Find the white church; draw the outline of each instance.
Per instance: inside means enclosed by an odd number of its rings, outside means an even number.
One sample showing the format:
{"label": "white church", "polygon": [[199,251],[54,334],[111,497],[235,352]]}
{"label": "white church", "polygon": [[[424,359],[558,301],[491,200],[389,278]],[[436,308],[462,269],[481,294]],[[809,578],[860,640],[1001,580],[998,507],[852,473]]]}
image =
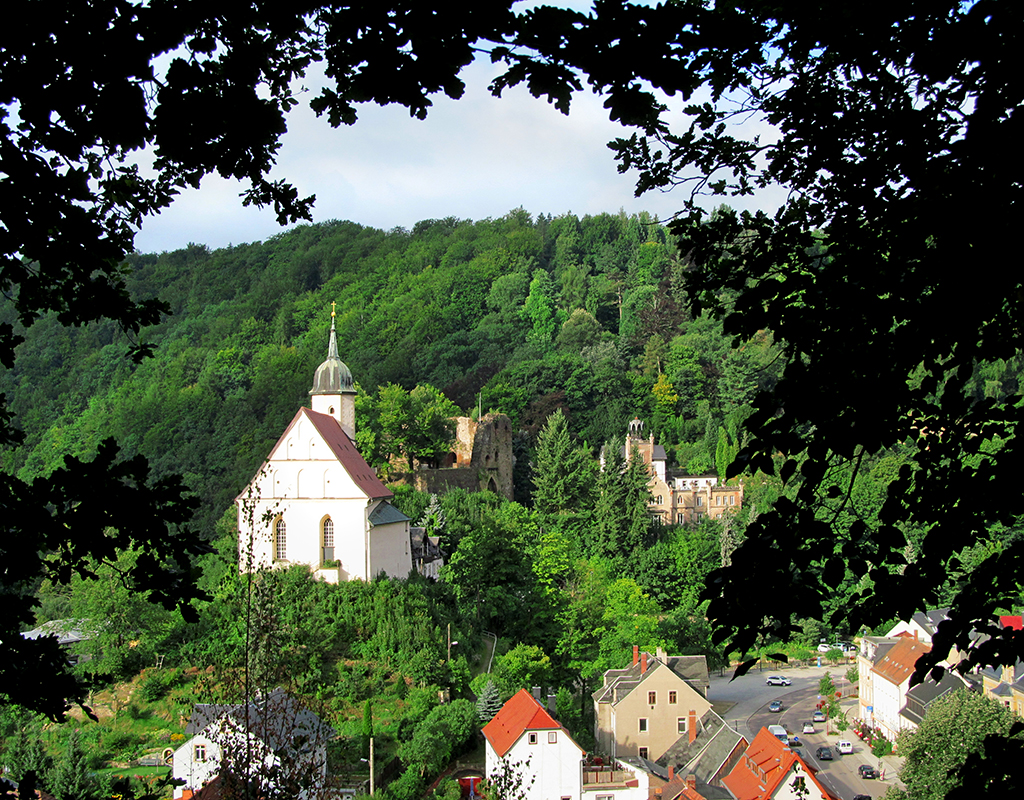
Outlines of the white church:
{"label": "white church", "polygon": [[309,566],[316,576],[332,583],[359,579],[370,580],[382,572],[391,577],[406,578],[412,568],[409,518],[388,502],[393,496],[355,447],[355,389],[351,371],[338,357],[333,309],[327,359],[317,368],[310,393],[312,408],[300,408],[270,453],[263,467],[236,500],[239,517],[239,565],[242,572],[301,564]]}

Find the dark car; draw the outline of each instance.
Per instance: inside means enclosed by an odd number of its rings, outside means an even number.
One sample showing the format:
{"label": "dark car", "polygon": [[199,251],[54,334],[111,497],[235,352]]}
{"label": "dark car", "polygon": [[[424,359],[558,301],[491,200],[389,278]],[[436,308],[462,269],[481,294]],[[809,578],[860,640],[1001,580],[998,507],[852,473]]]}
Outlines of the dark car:
{"label": "dark car", "polygon": [[771,702],[768,707],[768,711],[774,713],[781,712],[783,708],[782,702],[778,700]]}
{"label": "dark car", "polygon": [[860,765],[858,768],[858,772],[861,778],[866,779],[874,779],[878,778],[878,773],[876,769],[869,765]]}
{"label": "dark car", "polygon": [[833,756],[832,751],[830,747],[819,747],[816,751],[816,755],[817,759],[822,761],[829,760],[833,760]]}
{"label": "dark car", "polygon": [[853,796],[852,800],[872,800],[872,799],[869,795],[859,794]]}

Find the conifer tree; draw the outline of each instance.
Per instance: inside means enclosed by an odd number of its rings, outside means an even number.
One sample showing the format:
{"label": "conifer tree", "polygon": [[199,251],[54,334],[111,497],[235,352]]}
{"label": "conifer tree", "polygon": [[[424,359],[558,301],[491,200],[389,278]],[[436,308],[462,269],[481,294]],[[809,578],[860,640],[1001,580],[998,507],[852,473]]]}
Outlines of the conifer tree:
{"label": "conifer tree", "polygon": [[586,547],[588,555],[612,558],[620,553],[625,535],[626,503],[626,487],[623,474],[625,465],[622,453],[623,441],[620,437],[608,443],[604,449],[604,463],[597,483],[598,493],[594,523],[591,529],[591,535],[586,538]]}
{"label": "conifer tree", "polygon": [[625,545],[630,556],[640,553],[644,546],[648,544],[651,530],[651,514],[649,507],[652,497],[648,487],[650,477],[647,464],[635,448],[630,455],[624,476],[625,496],[625,506],[624,511],[626,520]]}
{"label": "conifer tree", "polygon": [[501,699],[497,686],[492,679],[488,679],[477,701],[476,708],[477,716],[481,724],[486,725],[496,715],[503,705]]}
{"label": "conifer tree", "polygon": [[578,515],[590,509],[594,493],[594,469],[592,459],[584,446],[578,446],[573,442],[564,413],[559,408],[546,422],[538,437],[533,469],[534,485],[534,505],[537,511],[543,514],[562,515]]}
{"label": "conifer tree", "polygon": [[86,754],[80,743],[78,729],[74,729],[69,737],[65,751],[50,774],[49,787],[52,794],[59,800],[85,800],[93,795],[93,783],[88,766]]}

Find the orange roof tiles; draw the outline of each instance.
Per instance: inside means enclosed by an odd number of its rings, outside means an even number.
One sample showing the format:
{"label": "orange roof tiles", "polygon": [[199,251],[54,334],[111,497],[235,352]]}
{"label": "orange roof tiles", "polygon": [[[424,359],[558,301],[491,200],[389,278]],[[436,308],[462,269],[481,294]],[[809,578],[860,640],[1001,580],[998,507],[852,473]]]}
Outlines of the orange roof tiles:
{"label": "orange roof tiles", "polygon": [[766,728],[762,727],[733,770],[721,782],[737,800],[767,800],[775,794],[782,783],[798,765],[801,775],[825,798],[832,797],[816,779],[814,770],[808,767],[805,762],[785,744],[770,733]]}
{"label": "orange roof tiles", "polygon": [[503,757],[526,730],[562,729],[561,727],[528,691],[522,689],[511,698],[483,729],[483,733],[499,757]]}
{"label": "orange roof tiles", "polygon": [[915,639],[903,638],[887,651],[873,666],[871,671],[893,684],[898,686],[910,677],[914,670],[916,662],[921,655],[930,651],[930,645]]}

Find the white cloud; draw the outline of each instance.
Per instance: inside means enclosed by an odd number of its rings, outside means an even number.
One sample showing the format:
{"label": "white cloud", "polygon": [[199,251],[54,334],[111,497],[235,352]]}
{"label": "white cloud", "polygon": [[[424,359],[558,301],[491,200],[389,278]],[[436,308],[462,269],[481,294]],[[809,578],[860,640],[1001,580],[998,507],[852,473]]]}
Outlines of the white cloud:
{"label": "white cloud", "polygon": [[[317,194],[314,220],[347,219],[377,228],[410,227],[421,219],[452,216],[475,219],[498,217],[519,206],[534,214],[633,212],[645,210],[664,218],[681,208],[683,194],[654,192],[634,198],[635,176],[619,174],[607,141],[631,132],[609,121],[601,99],[585,93],[577,96],[567,117],[543,100],[532,98],[523,86],[508,91],[499,100],[485,89],[497,68],[481,60],[465,70],[466,94],[458,102],[439,96],[425,121],[413,119],[403,107],[362,106],[358,123],[335,130],[301,104],[293,112],[273,176],[293,182],[302,196]],[[280,231],[272,211],[242,208],[238,195],[245,187],[211,176],[198,191],[187,191],[163,215],[147,221],[137,239],[137,248],[146,251],[173,249],[193,241],[219,246],[263,239]],[[769,194],[756,200],[774,208],[780,198]],[[304,81],[315,97],[318,82],[315,76]]]}

